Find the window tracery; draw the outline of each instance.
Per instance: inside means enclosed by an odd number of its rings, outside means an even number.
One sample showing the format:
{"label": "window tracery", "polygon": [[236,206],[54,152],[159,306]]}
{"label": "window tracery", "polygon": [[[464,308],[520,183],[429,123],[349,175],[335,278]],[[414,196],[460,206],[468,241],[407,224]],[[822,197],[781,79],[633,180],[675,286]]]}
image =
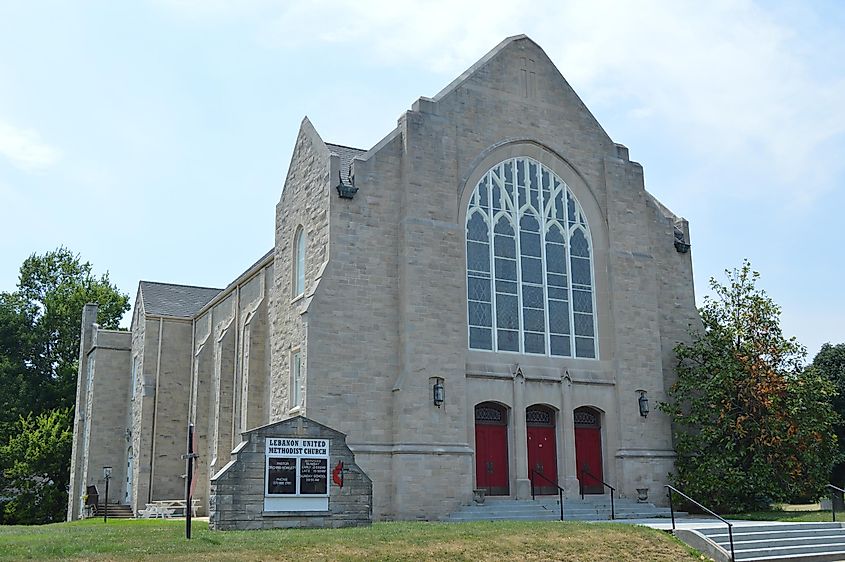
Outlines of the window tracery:
{"label": "window tracery", "polygon": [[469,348],[474,349],[584,358],[596,358],[596,336],[591,236],[583,211],[566,184],[552,171],[531,158],[519,157],[500,162],[481,177],[470,199],[466,221]]}

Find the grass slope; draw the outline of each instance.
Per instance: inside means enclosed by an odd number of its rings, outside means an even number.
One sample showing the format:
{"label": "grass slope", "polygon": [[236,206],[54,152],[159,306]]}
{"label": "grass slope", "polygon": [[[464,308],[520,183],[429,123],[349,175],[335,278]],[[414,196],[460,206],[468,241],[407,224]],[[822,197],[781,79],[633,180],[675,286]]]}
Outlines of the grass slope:
{"label": "grass slope", "polygon": [[700,555],[665,532],[622,524],[534,522],[434,523],[404,522],[377,523],[368,528],[299,530],[212,532],[204,521],[194,524],[192,541],[184,540],[184,521],[142,520],[87,521],[30,527],[0,527],[0,560],[164,560],[187,561],[230,560],[246,561],[273,560],[288,561],[357,560],[520,561],[556,560],[594,562],[655,561],[673,562],[703,560]]}

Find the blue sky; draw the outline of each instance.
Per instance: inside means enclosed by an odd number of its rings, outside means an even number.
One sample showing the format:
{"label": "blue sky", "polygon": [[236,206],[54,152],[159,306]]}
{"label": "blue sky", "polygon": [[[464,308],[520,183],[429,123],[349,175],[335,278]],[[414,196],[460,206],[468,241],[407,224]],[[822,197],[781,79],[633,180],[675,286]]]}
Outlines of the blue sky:
{"label": "blue sky", "polygon": [[784,332],[797,336],[813,355],[824,341],[845,342],[841,219],[845,201],[845,2],[664,1],[608,2],[393,1],[307,2],[163,0],[146,2],[6,2],[0,5],[0,290],[13,291],[22,260],[63,244],[111,275],[120,288],[134,297],[139,279],[223,287],[272,246],[274,214],[299,123],[306,114],[327,141],[368,149],[393,128],[397,119],[419,96],[432,96],[506,36],[525,33],[541,45],[615,141],[629,146],[631,158],[644,165],[647,189],[691,224],[697,298],[708,293],[708,279],[748,258],[762,275],[761,284],[782,307]]}

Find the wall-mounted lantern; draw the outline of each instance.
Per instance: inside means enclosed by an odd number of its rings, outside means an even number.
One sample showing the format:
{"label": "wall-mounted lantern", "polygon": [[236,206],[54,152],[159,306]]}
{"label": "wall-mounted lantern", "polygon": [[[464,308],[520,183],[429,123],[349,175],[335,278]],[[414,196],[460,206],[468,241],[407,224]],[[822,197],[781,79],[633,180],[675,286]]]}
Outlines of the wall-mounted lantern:
{"label": "wall-mounted lantern", "polygon": [[434,405],[439,408],[444,403],[445,399],[445,394],[444,379],[440,378],[435,378],[434,383],[432,387],[432,396]]}
{"label": "wall-mounted lantern", "polygon": [[638,390],[639,396],[638,400],[639,412],[642,417],[647,417],[649,410],[649,403],[648,399],[646,395],[647,394],[645,390]]}

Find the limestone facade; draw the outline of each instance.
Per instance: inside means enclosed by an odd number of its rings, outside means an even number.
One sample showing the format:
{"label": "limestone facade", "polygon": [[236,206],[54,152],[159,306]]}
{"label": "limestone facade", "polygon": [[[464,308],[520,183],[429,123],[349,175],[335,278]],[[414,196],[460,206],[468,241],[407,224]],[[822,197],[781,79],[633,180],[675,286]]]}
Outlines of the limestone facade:
{"label": "limestone facade", "polygon": [[[325,143],[307,118],[302,123],[277,209],[274,248],[222,291],[170,286],[168,294],[139,290],[124,376],[130,382],[133,360],[141,376],[123,414],[134,454],[128,498],[136,510],[151,500],[182,496],[187,422],[196,423],[200,481],[195,496],[207,503],[211,476],[227,463],[247,430],[300,415],[343,432],[359,466],[372,478],[374,518],[434,519],[470,501],[475,488],[523,499],[531,495],[532,470],[539,470],[575,497],[589,456],[598,475],[625,497],[636,497],[636,488],[649,488],[656,501],[674,461],[669,419],[655,408],[674,378],[674,346],[698,319],[695,307],[688,225],[645,191],[642,165],[630,160],[627,148],[611,140],[541,48],[524,35],[507,39],[433,98],[420,98],[398,120],[397,127],[368,151]],[[593,358],[470,348],[468,328],[467,221],[472,195],[491,169],[513,159],[528,159],[566,184],[589,231]],[[501,426],[490,434],[479,416],[484,412],[502,411]],[[164,315],[179,295],[193,305]],[[443,385],[445,402],[434,404],[434,384]],[[641,394],[652,404],[647,417],[638,410]],[[481,458],[482,453],[503,457],[506,467]],[[80,381],[78,404],[92,391]],[[92,478],[80,474],[73,481],[77,490]],[[85,446],[80,438],[73,456],[77,460]],[[304,239],[304,259],[299,260],[299,239]],[[543,435],[546,453],[535,448]],[[83,317],[83,334],[93,320]]]}

